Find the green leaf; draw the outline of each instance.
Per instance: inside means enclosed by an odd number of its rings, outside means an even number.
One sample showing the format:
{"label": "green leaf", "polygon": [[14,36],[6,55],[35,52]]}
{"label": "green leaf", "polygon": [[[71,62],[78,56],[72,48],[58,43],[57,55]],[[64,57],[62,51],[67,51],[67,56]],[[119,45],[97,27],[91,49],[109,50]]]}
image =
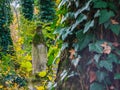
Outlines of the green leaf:
{"label": "green leaf", "polygon": [[108,11],[105,9],[106,10],[102,10],[100,11],[99,24],[105,23],[107,21],[112,17],[115,15],[113,11]]}
{"label": "green leaf", "polygon": [[64,31],[65,28],[58,27],[53,33],[54,34],[59,34],[63,31]]}
{"label": "green leaf", "polygon": [[102,42],[100,41],[95,42],[97,43],[93,43],[89,44],[89,51],[93,51],[99,53],[103,53],[103,48],[101,46]]}
{"label": "green leaf", "polygon": [[83,31],[81,30],[77,32],[76,31],[76,36],[78,40],[77,47],[76,45],[77,49],[83,50],[81,49],[86,48],[84,47],[88,46],[89,42],[91,41],[94,36],[95,35],[89,34],[85,35],[87,34],[83,34]]}
{"label": "green leaf", "polygon": [[96,54],[94,57],[94,60],[98,63],[101,55],[100,54]]}
{"label": "green leaf", "polygon": [[92,83],[90,86],[90,90],[105,90],[105,87],[101,84],[94,82],[96,83]]}
{"label": "green leaf", "polygon": [[32,71],[32,64],[28,61],[24,62],[22,62],[21,65],[21,67],[26,69],[28,72],[31,71]]}
{"label": "green leaf", "polygon": [[94,20],[90,21],[85,24],[85,27],[83,33],[86,33],[90,28],[94,26]]}
{"label": "green leaf", "polygon": [[79,46],[79,49],[82,50],[87,46],[88,46],[89,42],[92,40],[93,36],[92,34],[87,34],[89,35],[86,35],[82,41],[78,42]]}
{"label": "green leaf", "polygon": [[60,8],[68,2],[68,0],[62,0],[59,5],[58,8]]}
{"label": "green leaf", "polygon": [[112,10],[116,11],[117,9],[116,4],[115,6],[114,1],[110,2],[107,2],[109,8]]}
{"label": "green leaf", "polygon": [[83,12],[83,11],[88,10],[89,10],[89,6],[92,0],[90,0],[83,6],[85,7],[81,7],[83,8],[77,10],[74,15],[75,17],[76,19],[77,17],[77,16]]}
{"label": "green leaf", "polygon": [[106,72],[98,71],[97,72],[97,80],[100,82],[104,81],[107,75],[107,73]]}
{"label": "green leaf", "polygon": [[104,1],[97,1],[95,2],[94,3],[94,8],[106,8],[107,7],[107,3]]}
{"label": "green leaf", "polygon": [[70,25],[70,27],[66,27],[62,33],[61,31],[62,40],[65,40],[68,35],[71,34],[71,30],[70,32],[71,27]]}
{"label": "green leaf", "polygon": [[113,62],[117,64],[118,63],[118,59],[116,55],[114,54],[109,54],[107,58],[108,61],[109,59],[109,63],[110,62],[114,63]]}
{"label": "green leaf", "polygon": [[120,25],[110,25],[110,29],[113,30],[111,31],[117,35],[119,35],[120,31]]}
{"label": "green leaf", "polygon": [[77,18],[76,22],[72,25],[71,31],[72,31],[82,22],[87,19],[87,16],[83,14],[80,14]]}
{"label": "green leaf", "polygon": [[51,54],[48,58],[47,64],[48,66],[52,65],[52,64],[54,60],[54,56],[52,55]]}
{"label": "green leaf", "polygon": [[110,62],[107,60],[102,60],[102,62],[101,60],[99,64],[101,68],[102,67],[103,67],[107,70],[112,72],[113,67],[112,62]]}
{"label": "green leaf", "polygon": [[62,28],[60,27],[55,30],[54,34],[59,34],[59,37],[62,37],[62,40],[65,40],[69,33],[70,35],[71,33],[70,29],[71,31],[71,25],[70,27],[66,27]]}
{"label": "green leaf", "polygon": [[84,38],[83,37],[85,36],[85,33],[84,35],[82,30],[80,30],[76,32],[76,36],[79,41],[82,41],[80,40]]}
{"label": "green leaf", "polygon": [[62,44],[62,48],[61,49],[62,51],[66,48],[68,47],[68,43],[66,42]]}
{"label": "green leaf", "polygon": [[116,73],[114,76],[114,79],[120,79],[120,73]]}
{"label": "green leaf", "polygon": [[77,9],[79,6],[79,0],[78,1],[74,1]]}
{"label": "green leaf", "polygon": [[97,10],[97,11],[94,16],[94,18],[98,17],[100,14],[100,10]]}
{"label": "green leaf", "polygon": [[61,24],[67,20],[69,18],[73,18],[74,17],[74,13],[72,12],[68,12],[63,18],[62,16]]}
{"label": "green leaf", "polygon": [[40,72],[37,74],[41,77],[45,77],[47,74],[47,70],[46,72],[45,70]]}

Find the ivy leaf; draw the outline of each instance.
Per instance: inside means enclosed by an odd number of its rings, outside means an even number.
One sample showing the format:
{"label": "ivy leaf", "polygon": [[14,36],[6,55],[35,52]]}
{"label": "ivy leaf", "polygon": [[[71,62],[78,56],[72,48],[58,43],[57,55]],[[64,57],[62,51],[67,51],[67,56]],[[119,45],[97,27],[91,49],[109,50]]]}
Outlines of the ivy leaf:
{"label": "ivy leaf", "polygon": [[74,1],[77,8],[79,7],[79,0],[75,1]]}
{"label": "ivy leaf", "polygon": [[115,15],[113,11],[108,11],[105,9],[106,10],[102,10],[100,11],[99,24],[105,23],[107,21],[112,17]]}
{"label": "ivy leaf", "polygon": [[114,76],[114,79],[120,79],[120,73],[116,73]]}
{"label": "ivy leaf", "polygon": [[82,40],[85,35],[86,34],[83,34],[82,30],[80,30],[76,32],[76,36],[79,41],[81,41],[81,38]]}
{"label": "ivy leaf", "polygon": [[87,16],[83,14],[80,14],[77,19],[76,21],[72,26],[71,31],[73,31],[77,26],[78,24],[79,26],[79,22],[80,23],[87,19]]}
{"label": "ivy leaf", "polygon": [[100,82],[104,81],[106,76],[107,76],[107,73],[106,72],[98,71],[97,72],[97,78],[99,82]]}
{"label": "ivy leaf", "polygon": [[83,33],[86,33],[90,28],[94,26],[94,20],[90,21],[85,24],[85,27]]}
{"label": "ivy leaf", "polygon": [[106,8],[107,7],[107,3],[104,1],[97,1],[95,2],[94,3],[94,8]]}
{"label": "ivy leaf", "polygon": [[112,72],[113,67],[112,62],[110,62],[107,60],[102,60],[102,62],[101,60],[99,64],[101,68],[102,67],[103,67],[107,70]]}
{"label": "ivy leaf", "polygon": [[95,18],[99,16],[100,14],[100,10],[99,10],[95,13],[94,18]]}
{"label": "ivy leaf", "polygon": [[32,64],[28,61],[24,62],[22,62],[21,65],[21,67],[26,69],[28,72],[32,70]]}
{"label": "ivy leaf", "polygon": [[118,63],[118,60],[116,55],[114,54],[109,54],[107,58],[107,60],[108,60],[113,63],[114,61],[114,63]]}
{"label": "ivy leaf", "polygon": [[59,34],[63,31],[64,31],[65,28],[58,27],[53,33],[54,34]]}
{"label": "ivy leaf", "polygon": [[111,31],[117,35],[119,35],[120,31],[120,25],[115,24],[113,25],[114,24],[110,25],[110,29],[113,30]]}
{"label": "ivy leaf", "polygon": [[84,35],[86,34],[83,34],[82,30],[81,30],[76,33],[77,40],[78,38],[78,42],[77,45],[78,43],[77,47],[81,50],[85,48],[87,45],[88,47],[89,42],[91,41],[94,36],[95,35],[90,34]]}
{"label": "ivy leaf", "polygon": [[72,60],[71,62],[74,66],[76,68],[77,67],[81,57],[79,55],[78,58]]}
{"label": "ivy leaf", "polygon": [[74,15],[76,19],[77,17],[77,16],[83,12],[84,11],[89,9],[90,2],[93,0],[89,0],[86,4],[86,6],[85,4],[83,8],[82,6],[82,8],[77,10]]}
{"label": "ivy leaf", "polygon": [[97,43],[93,43],[89,44],[89,51],[93,51],[99,53],[103,53],[103,48],[100,46],[102,42],[100,41],[95,42]]}
{"label": "ivy leaf", "polygon": [[87,35],[86,34],[84,38],[80,43],[79,41],[80,50],[84,49],[89,43],[92,39],[93,35],[91,34]]}
{"label": "ivy leaf", "polygon": [[68,43],[66,42],[62,44],[62,48],[61,49],[62,51],[66,48],[68,47]]}
{"label": "ivy leaf", "polygon": [[65,70],[60,74],[61,80],[61,81],[64,80],[65,77],[67,76],[68,72],[69,71]]}
{"label": "ivy leaf", "polygon": [[65,5],[68,0],[62,0],[58,7],[59,8],[60,8],[64,5]]}
{"label": "ivy leaf", "polygon": [[116,11],[117,9],[116,5],[112,3],[114,3],[114,1],[110,1],[112,2],[107,2],[109,8],[112,10]]}
{"label": "ivy leaf", "polygon": [[69,27],[60,28],[60,27],[55,30],[53,34],[59,34],[59,37],[62,37],[62,40],[66,40],[64,39],[69,35],[67,34],[71,34],[71,26]]}
{"label": "ivy leaf", "polygon": [[69,18],[70,18],[74,17],[74,13],[73,12],[69,12],[64,16],[62,17],[61,24],[67,20]]}
{"label": "ivy leaf", "polygon": [[104,86],[101,84],[94,82],[96,83],[92,83],[90,86],[90,90],[105,90]]}
{"label": "ivy leaf", "polygon": [[94,60],[98,63],[101,55],[100,54],[96,54],[94,57]]}
{"label": "ivy leaf", "polygon": [[71,30],[70,32],[71,27],[70,25],[70,27],[66,27],[62,33],[61,32],[62,38],[62,40],[65,40],[69,33],[70,34],[71,34]]}

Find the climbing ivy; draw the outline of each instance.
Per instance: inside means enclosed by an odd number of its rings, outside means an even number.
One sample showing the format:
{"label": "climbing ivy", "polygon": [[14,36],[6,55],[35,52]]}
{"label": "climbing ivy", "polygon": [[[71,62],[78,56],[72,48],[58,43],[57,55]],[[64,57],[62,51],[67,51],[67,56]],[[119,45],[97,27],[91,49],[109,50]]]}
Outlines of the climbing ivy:
{"label": "climbing ivy", "polygon": [[[54,85],[55,88],[56,86],[58,90],[61,89],[67,89],[78,90],[77,87],[81,90],[89,90],[87,89],[94,90],[98,89],[100,90],[104,90],[113,88],[117,90],[118,89],[120,89],[119,85],[117,84],[119,81],[120,71],[119,66],[120,68],[120,64],[119,57],[120,59],[119,52],[119,45],[120,39],[119,41],[120,33],[120,19],[119,21],[120,16],[119,9],[119,5],[120,1],[118,0],[116,2],[113,0],[61,0],[61,1],[58,7],[59,8],[58,13],[62,16],[60,17],[61,21],[57,27],[58,27],[55,31],[54,33],[58,35],[58,40],[62,40],[63,42],[62,48],[64,48],[64,50],[59,52],[64,56],[59,57],[62,59],[59,63],[57,80],[58,78],[62,78],[57,81],[58,86]],[[71,78],[75,77],[77,75],[80,79],[79,86],[74,87],[75,83],[71,88],[65,83],[62,87],[61,83],[59,86],[59,82],[68,82]],[[61,53],[65,52],[66,50],[67,52],[66,56]],[[66,64],[65,61],[69,61]],[[71,83],[75,82],[73,81],[74,82],[69,82]],[[68,66],[68,68],[65,67]],[[65,68],[60,68],[63,67]]]}
{"label": "climbing ivy", "polygon": [[[2,52],[2,54],[11,53],[13,52],[11,52],[12,48],[12,44],[13,46],[10,34],[10,29],[9,28],[10,24],[12,21],[12,15],[10,5],[9,0],[2,0],[0,3],[0,13],[1,11],[0,16],[0,52]],[[1,58],[1,53],[0,56]]]}
{"label": "climbing ivy", "polygon": [[56,3],[52,0],[39,0],[39,7],[40,13],[39,11],[39,16],[41,20],[41,21],[46,22],[50,22],[54,20],[55,12],[55,8],[54,10],[55,4]]}
{"label": "climbing ivy", "polygon": [[29,20],[32,20],[33,16],[34,6],[33,8],[34,2],[34,0],[21,0],[22,12],[23,16]]}

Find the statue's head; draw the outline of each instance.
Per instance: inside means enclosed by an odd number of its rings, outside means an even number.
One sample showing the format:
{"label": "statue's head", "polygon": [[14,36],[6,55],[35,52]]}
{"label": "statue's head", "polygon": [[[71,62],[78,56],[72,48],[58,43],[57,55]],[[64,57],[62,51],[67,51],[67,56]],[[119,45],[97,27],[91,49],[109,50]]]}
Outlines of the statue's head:
{"label": "statue's head", "polygon": [[36,28],[36,33],[38,34],[42,34],[42,25],[38,25]]}

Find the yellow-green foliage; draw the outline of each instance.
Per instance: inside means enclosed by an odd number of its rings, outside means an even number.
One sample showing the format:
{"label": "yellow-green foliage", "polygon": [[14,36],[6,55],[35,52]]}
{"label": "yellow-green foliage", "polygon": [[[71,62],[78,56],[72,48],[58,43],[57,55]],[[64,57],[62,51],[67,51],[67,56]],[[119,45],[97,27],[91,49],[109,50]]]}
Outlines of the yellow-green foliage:
{"label": "yellow-green foliage", "polygon": [[20,18],[20,25],[19,29],[20,29],[18,33],[19,37],[18,42],[15,44],[17,56],[19,58],[17,58],[20,64],[20,68],[23,73],[29,75],[28,72],[29,74],[32,70],[32,66],[31,62],[32,58],[31,56],[32,42],[33,37],[35,32],[36,26],[36,22],[32,21],[29,21],[22,16]]}

